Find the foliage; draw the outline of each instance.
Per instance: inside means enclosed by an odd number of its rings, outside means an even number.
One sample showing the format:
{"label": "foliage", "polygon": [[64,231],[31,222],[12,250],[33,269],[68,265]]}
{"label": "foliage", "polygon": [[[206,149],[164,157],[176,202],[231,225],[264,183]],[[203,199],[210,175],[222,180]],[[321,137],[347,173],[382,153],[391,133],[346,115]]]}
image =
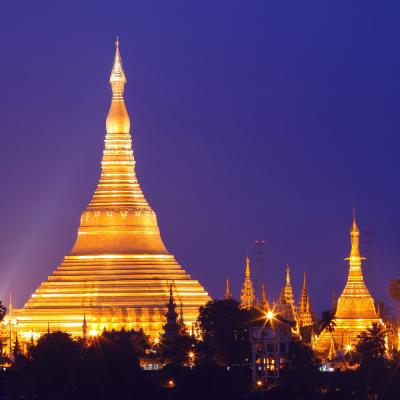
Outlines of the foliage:
{"label": "foliage", "polygon": [[334,331],[336,323],[334,322],[335,310],[324,310],[321,315],[321,319],[318,322],[316,327],[316,331],[318,334],[325,330],[326,330],[331,333]]}
{"label": "foliage", "polygon": [[6,314],[7,309],[6,308],[2,303],[0,300],[0,323],[3,320]]}
{"label": "foliage", "polygon": [[205,358],[215,361],[219,365],[231,366],[234,365],[245,365],[250,358],[250,353],[251,349],[249,340],[248,327],[256,323],[261,314],[255,310],[251,310],[241,309],[239,303],[233,299],[227,300],[215,300],[208,303],[200,309],[198,320],[202,334],[203,342],[199,344],[199,350]]}
{"label": "foliage", "polygon": [[289,394],[290,393],[304,396],[304,398],[311,398],[319,380],[319,373],[320,361],[315,356],[313,350],[309,346],[304,344],[296,338],[293,338],[290,344],[288,354],[281,372],[281,381],[280,386],[286,388]]}
{"label": "foliage", "polygon": [[179,365],[189,365],[191,362],[189,355],[191,352],[195,353],[195,347],[197,342],[195,338],[191,336],[183,334],[175,336],[163,338],[159,346],[159,350],[161,357],[169,363]]}
{"label": "foliage", "polygon": [[56,393],[59,391],[68,391],[72,389],[81,357],[82,349],[78,342],[72,339],[70,335],[64,332],[58,331],[57,332],[49,333],[41,337],[36,345],[31,351],[33,378],[35,389],[44,399],[47,395]]}
{"label": "foliage", "polygon": [[359,359],[361,364],[375,360],[384,360],[385,354],[385,340],[387,333],[386,329],[380,324],[374,323],[372,326],[358,336],[359,341],[356,348]]}

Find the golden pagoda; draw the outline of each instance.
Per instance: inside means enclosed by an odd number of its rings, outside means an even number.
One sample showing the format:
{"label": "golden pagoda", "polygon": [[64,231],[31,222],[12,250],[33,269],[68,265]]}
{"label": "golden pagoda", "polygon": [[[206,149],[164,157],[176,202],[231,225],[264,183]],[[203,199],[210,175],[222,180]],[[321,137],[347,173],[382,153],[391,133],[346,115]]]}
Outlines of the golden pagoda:
{"label": "golden pagoda", "polygon": [[375,307],[374,301],[365,285],[362,272],[362,261],[366,259],[360,255],[359,246],[359,230],[356,223],[355,214],[353,209],[353,219],[350,233],[351,241],[351,249],[350,256],[345,259],[349,261],[349,272],[346,285],[342,293],[337,302],[337,306],[333,322],[333,331],[327,329],[322,332],[317,339],[314,345],[315,349],[322,353],[328,353],[332,339],[336,348],[340,349],[346,346],[356,344],[357,340],[357,336],[368,328],[374,323],[382,324],[382,321],[378,318]]}
{"label": "golden pagoda", "polygon": [[249,258],[247,255],[246,258],[245,281],[244,279],[243,287],[241,293],[241,307],[245,309],[249,309],[255,306],[255,294],[252,283],[251,279],[250,262]]}
{"label": "golden pagoda", "polygon": [[199,307],[204,305],[211,299],[198,281],[191,278],[168,251],[161,238],[156,215],[146,200],[136,177],[130,130],[130,120],[124,101],[124,89],[126,81],[117,38],[114,62],[109,82],[112,90],[112,99],[106,122],[105,144],[101,166],[101,176],[96,190],[88,206],[82,214],[76,241],[71,252],[48,278],[41,285],[21,309],[14,309],[7,319],[17,322],[15,326],[21,338],[37,337],[47,331],[63,330],[75,336],[82,336],[83,323],[88,334],[94,335],[105,329],[136,329],[143,328],[146,333],[154,337],[160,334],[166,321],[165,314],[172,284],[174,296],[182,305],[185,321],[189,328],[196,322]]}

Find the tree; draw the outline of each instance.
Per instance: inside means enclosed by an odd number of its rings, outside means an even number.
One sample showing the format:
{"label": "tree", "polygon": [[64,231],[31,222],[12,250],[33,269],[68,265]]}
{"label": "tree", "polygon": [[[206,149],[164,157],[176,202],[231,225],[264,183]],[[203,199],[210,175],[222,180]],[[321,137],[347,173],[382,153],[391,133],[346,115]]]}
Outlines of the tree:
{"label": "tree", "polygon": [[30,353],[32,361],[33,377],[35,384],[35,390],[38,394],[39,398],[45,398],[54,396],[58,393],[73,393],[75,380],[82,353],[82,349],[78,342],[72,339],[70,335],[64,332],[58,331],[46,334],[39,339],[36,345],[32,348]]}
{"label": "tree", "polygon": [[366,362],[372,360],[384,359],[385,355],[385,344],[387,331],[381,324],[374,323],[372,326],[358,336],[359,341],[356,347],[361,363]]}
{"label": "tree", "polygon": [[81,398],[90,399],[133,398],[133,393],[140,394],[143,386],[141,382],[143,372],[139,365],[139,359],[136,353],[134,339],[139,332],[133,331],[127,331],[123,330],[119,331],[111,330],[113,331],[104,331],[100,336],[91,338],[88,346],[84,352],[79,370],[78,385]]}
{"label": "tree", "polygon": [[6,314],[7,309],[6,308],[2,303],[0,300],[0,323],[3,320]]}
{"label": "tree", "polygon": [[188,365],[195,362],[195,346],[197,342],[195,338],[186,334],[182,335],[174,336],[163,338],[160,343],[159,350],[161,356],[168,363],[179,365]]}
{"label": "tree", "polygon": [[227,300],[215,300],[208,303],[200,309],[198,320],[202,334],[203,342],[199,344],[199,350],[205,358],[213,360],[219,365],[227,366],[238,365],[245,365],[250,358],[250,354],[251,348],[249,340],[248,327],[253,324],[257,323],[257,319],[261,316],[261,313],[252,309],[251,310],[241,309],[239,303],[232,298]]}
{"label": "tree", "polygon": [[288,354],[284,362],[284,366],[281,373],[280,387],[284,389],[288,398],[294,398],[293,396],[297,396],[296,398],[312,398],[313,395],[318,388],[320,372],[319,373],[320,362],[315,356],[313,350],[296,338],[293,338],[290,344]]}
{"label": "tree", "polygon": [[317,327],[316,326],[318,332],[320,333],[325,330],[326,330],[331,333],[333,332],[336,325],[334,321],[335,311],[336,310],[326,310],[322,312],[320,321],[318,322]]}
{"label": "tree", "polygon": [[359,391],[360,395],[367,396],[371,395],[376,396],[380,396],[387,383],[388,373],[388,363],[385,357],[385,340],[387,332],[383,325],[375,323],[372,326],[358,336],[359,341],[356,347],[355,359],[360,365],[358,372],[359,374]]}

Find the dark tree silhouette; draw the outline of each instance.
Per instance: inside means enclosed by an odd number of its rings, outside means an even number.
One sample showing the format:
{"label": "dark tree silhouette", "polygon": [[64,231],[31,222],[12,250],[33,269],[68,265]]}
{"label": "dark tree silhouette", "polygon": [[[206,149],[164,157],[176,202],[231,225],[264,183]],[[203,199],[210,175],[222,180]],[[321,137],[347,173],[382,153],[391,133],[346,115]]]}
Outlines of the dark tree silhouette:
{"label": "dark tree silhouette", "polygon": [[334,319],[335,314],[335,310],[326,310],[322,312],[320,321],[318,321],[316,328],[317,332],[320,333],[325,330],[332,333],[334,330],[336,324],[335,323],[333,319]]}
{"label": "dark tree silhouette", "polygon": [[374,323],[372,326],[358,336],[359,341],[356,347],[355,360],[360,363],[358,371],[359,379],[358,393],[365,398],[376,396],[380,398],[388,383],[388,363],[385,357],[385,345],[386,329],[380,324]]}
{"label": "dark tree silhouette", "polygon": [[55,397],[59,393],[68,393],[72,395],[75,390],[74,384],[77,372],[81,359],[82,349],[78,342],[72,339],[70,335],[64,332],[58,331],[57,332],[49,333],[41,337],[36,345],[32,348],[30,353],[32,361],[32,371],[33,375],[34,389],[39,398]]}
{"label": "dark tree silhouette", "polygon": [[7,309],[6,308],[2,303],[0,300],[0,323],[3,320],[6,314]]}
{"label": "dark tree silhouette", "polygon": [[281,372],[280,388],[287,398],[302,398],[306,399],[313,398],[319,386],[320,371],[319,373],[320,362],[315,356],[314,352],[309,346],[304,344],[295,337],[290,344],[288,354]]}
{"label": "dark tree silhouette", "polygon": [[198,319],[203,338],[203,342],[199,344],[199,351],[203,357],[215,361],[219,366],[246,365],[250,357],[250,353],[251,349],[249,340],[248,327],[254,324],[260,323],[261,312],[253,309],[249,310],[241,309],[239,303],[233,299],[227,300],[215,300],[208,303],[203,307],[200,308],[200,313]]}

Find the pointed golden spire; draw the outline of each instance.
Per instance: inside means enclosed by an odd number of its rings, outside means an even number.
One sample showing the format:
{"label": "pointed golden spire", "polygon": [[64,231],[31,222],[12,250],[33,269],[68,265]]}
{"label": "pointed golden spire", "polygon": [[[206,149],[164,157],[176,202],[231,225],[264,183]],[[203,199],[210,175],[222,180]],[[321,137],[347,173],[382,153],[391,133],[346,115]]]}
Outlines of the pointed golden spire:
{"label": "pointed golden spire", "polygon": [[250,261],[247,253],[246,258],[246,267],[245,274],[246,278],[250,278],[251,273],[250,268]]}
{"label": "pointed golden spire", "polygon": [[299,301],[299,305],[297,315],[297,321],[300,327],[309,326],[313,324],[311,309],[310,300],[308,293],[307,286],[306,276],[306,272],[304,272],[303,281],[303,285]]}
{"label": "pointed golden spire", "polygon": [[115,43],[116,48],[115,51],[114,61],[109,81],[112,89],[112,102],[106,122],[107,134],[116,133],[125,134],[130,132],[130,122],[124,101],[124,87],[127,80],[123,69],[119,46],[118,36]]}
{"label": "pointed golden spire", "polygon": [[109,81],[112,87],[113,97],[114,100],[122,99],[123,96],[124,86],[127,81],[123,68],[122,63],[119,47],[119,40],[117,36],[115,44],[116,48],[115,51],[114,62]]}
{"label": "pointed golden spire", "polygon": [[241,306],[242,308],[246,308],[248,309],[254,307],[255,303],[255,295],[251,279],[250,262],[249,258],[247,253],[246,259],[246,263],[245,278],[243,285],[243,287],[241,293]]}
{"label": "pointed golden spire", "polygon": [[261,288],[261,299],[259,305],[260,308],[264,311],[268,311],[270,308],[267,298],[266,292],[265,285],[266,284],[262,283]]}
{"label": "pointed golden spire", "polygon": [[289,286],[291,282],[290,281],[290,268],[288,264],[286,266],[286,284],[289,284]]}
{"label": "pointed golden spire", "polygon": [[226,279],[226,285],[225,296],[225,300],[230,300],[232,298],[231,294],[229,278],[227,276]]}
{"label": "pointed golden spire", "polygon": [[351,239],[351,251],[349,259],[354,258],[363,259],[365,259],[360,257],[359,244],[359,230],[356,221],[355,211],[355,207],[353,204],[353,210],[352,225],[350,233]]}
{"label": "pointed golden spire", "polygon": [[286,266],[286,284],[284,290],[284,295],[287,302],[287,303],[292,305],[294,309],[294,303],[293,292],[291,284],[290,275],[290,268],[288,264]]}

